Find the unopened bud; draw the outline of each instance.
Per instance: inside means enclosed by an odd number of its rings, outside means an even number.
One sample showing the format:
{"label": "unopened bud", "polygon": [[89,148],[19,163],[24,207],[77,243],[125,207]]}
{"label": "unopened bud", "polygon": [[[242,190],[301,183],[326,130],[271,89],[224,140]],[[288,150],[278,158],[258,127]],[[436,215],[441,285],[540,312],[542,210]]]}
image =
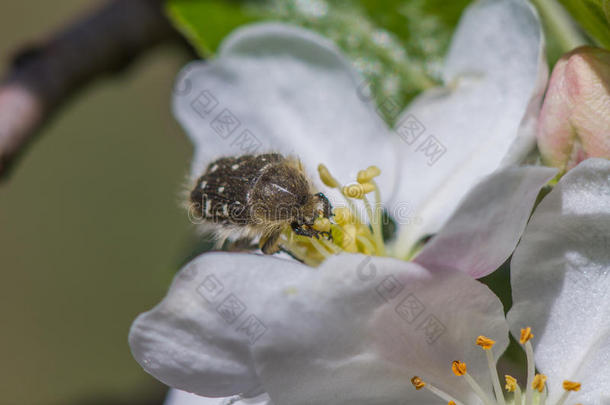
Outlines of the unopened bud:
{"label": "unopened bud", "polygon": [[610,52],[599,48],[584,46],[575,49],[562,57],[554,67],[541,111],[537,136],[539,149],[545,163],[566,171],[572,168],[582,161],[590,157],[610,158]]}

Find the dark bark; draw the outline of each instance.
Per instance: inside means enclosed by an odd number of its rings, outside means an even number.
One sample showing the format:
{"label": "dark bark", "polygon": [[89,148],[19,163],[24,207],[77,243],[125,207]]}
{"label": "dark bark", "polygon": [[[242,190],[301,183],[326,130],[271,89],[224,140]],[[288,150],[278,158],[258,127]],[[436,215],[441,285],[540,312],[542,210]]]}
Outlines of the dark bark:
{"label": "dark bark", "polygon": [[174,29],[166,17],[163,8],[164,2],[160,0],[111,0],[94,12],[77,20],[40,43],[21,50],[14,59],[10,70],[0,86],[0,178],[5,177],[8,167],[40,128],[69,98],[100,77],[116,74],[126,68],[137,58],[148,50],[165,41],[174,41],[186,46],[182,38]]}

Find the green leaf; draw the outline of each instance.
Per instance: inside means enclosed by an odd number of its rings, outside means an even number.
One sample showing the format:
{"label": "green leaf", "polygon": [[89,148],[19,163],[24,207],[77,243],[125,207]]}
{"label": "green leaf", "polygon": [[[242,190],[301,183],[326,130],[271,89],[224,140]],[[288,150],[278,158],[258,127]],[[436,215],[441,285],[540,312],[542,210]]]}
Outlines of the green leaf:
{"label": "green leaf", "polygon": [[169,0],[166,7],[169,16],[174,24],[202,56],[207,57],[214,53],[224,37],[237,27],[255,21],[257,16],[247,12],[241,2],[222,0]]}
{"label": "green leaf", "polygon": [[215,51],[224,36],[240,25],[253,21],[270,20],[288,22],[314,31],[334,41],[354,63],[366,81],[361,85],[371,91],[387,122],[391,125],[410,100],[421,91],[438,83],[443,59],[449,44],[451,36],[462,12],[471,0],[456,0],[449,2],[442,0],[271,0],[248,1],[211,0],[168,0],[168,13],[174,23],[204,56],[208,56]]}
{"label": "green leaf", "polygon": [[610,50],[610,0],[560,0],[561,3],[578,22],[591,38],[595,40],[597,44]]}

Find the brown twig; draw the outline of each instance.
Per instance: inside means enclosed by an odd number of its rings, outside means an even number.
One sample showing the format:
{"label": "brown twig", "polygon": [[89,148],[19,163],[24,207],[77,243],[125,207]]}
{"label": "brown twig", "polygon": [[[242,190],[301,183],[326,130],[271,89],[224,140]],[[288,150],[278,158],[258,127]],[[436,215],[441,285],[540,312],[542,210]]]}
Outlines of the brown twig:
{"label": "brown twig", "polygon": [[141,54],[160,43],[169,40],[184,42],[163,13],[163,0],[111,0],[94,12],[76,21],[38,45],[22,50],[14,59],[10,70],[0,85],[0,179],[5,176],[10,165],[43,124],[53,115],[62,104],[88,84],[103,76],[117,73],[126,67]]}

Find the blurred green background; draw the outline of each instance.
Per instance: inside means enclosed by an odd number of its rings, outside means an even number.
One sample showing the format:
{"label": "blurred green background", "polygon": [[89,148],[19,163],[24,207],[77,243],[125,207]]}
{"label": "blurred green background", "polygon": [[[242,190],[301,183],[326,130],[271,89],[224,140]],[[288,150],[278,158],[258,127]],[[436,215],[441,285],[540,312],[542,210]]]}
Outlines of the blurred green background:
{"label": "blurred green background", "polygon": [[[41,133],[17,164],[8,180],[0,185],[0,404],[147,403],[163,397],[164,387],[146,374],[131,357],[127,341],[128,328],[136,315],[156,304],[164,294],[174,272],[187,254],[185,250],[192,242],[188,219],[178,205],[178,195],[184,181],[191,155],[190,145],[171,116],[169,96],[174,76],[187,57],[175,48],[165,47],[148,54],[120,76],[95,84],[70,102]],[[83,0],[64,0],[60,2],[24,0],[0,4],[0,69],[5,69],[11,55],[20,45],[45,36],[97,3]]]}

